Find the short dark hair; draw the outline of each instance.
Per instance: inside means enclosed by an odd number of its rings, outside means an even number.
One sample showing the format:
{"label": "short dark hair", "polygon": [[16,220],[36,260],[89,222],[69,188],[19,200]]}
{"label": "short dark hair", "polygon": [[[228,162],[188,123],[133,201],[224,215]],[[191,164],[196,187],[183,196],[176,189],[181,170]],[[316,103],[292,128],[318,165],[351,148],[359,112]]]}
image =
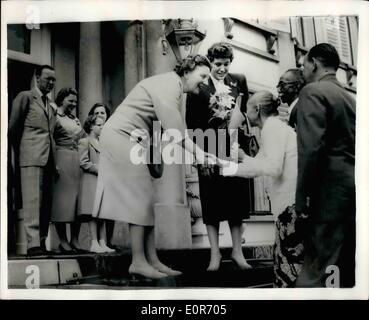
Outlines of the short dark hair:
{"label": "short dark hair", "polygon": [[77,91],[74,88],[68,87],[64,88],[62,88],[58,93],[56,97],[55,102],[58,105],[56,106],[61,106],[65,98],[71,94],[76,96],[78,95]]}
{"label": "short dark hair", "polygon": [[324,66],[334,68],[336,71],[339,67],[340,62],[340,58],[338,53],[334,46],[328,43],[321,43],[316,45],[310,49],[307,55],[310,62],[314,58],[320,61]]}
{"label": "short dark hair", "polygon": [[106,114],[107,116],[107,120],[110,117],[111,113],[110,109],[103,103],[102,103],[98,102],[100,103],[95,103],[90,110],[88,114],[90,117],[90,115],[94,115],[94,112],[96,108],[100,107],[104,107],[105,109]]}
{"label": "short dark hair", "polygon": [[208,50],[207,54],[207,58],[212,62],[216,59],[225,59],[229,58],[232,63],[232,61],[234,56],[233,54],[233,50],[231,46],[231,45],[226,42],[217,42],[212,45]]}
{"label": "short dark hair", "polygon": [[56,70],[51,66],[49,65],[40,65],[42,66],[37,66],[35,69],[35,75],[37,76],[41,76],[42,72],[44,69],[48,69],[54,71]]}
{"label": "short dark hair", "polygon": [[88,134],[91,132],[91,127],[96,124],[96,120],[99,119],[103,120],[102,118],[92,114],[93,115],[88,115],[88,116],[85,121],[83,127],[85,132]]}
{"label": "short dark hair", "polygon": [[193,56],[191,55],[184,59],[179,63],[176,66],[174,70],[179,76],[183,76],[185,72],[189,72],[194,70],[197,66],[207,66],[210,70],[211,68],[211,64],[207,57],[198,54]]}

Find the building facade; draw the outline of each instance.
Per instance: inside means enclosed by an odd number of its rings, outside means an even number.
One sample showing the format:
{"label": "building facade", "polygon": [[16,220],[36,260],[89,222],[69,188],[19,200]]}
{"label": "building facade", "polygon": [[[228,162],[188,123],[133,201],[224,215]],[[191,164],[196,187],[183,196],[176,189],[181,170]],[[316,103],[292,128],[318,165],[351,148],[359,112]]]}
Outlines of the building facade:
{"label": "building facade", "polygon": [[[77,114],[82,123],[94,103],[102,102],[108,105],[113,112],[137,82],[152,75],[173,70],[177,60],[174,47],[167,37],[168,20],[134,20],[73,23],[55,23],[30,26],[18,24],[8,25],[8,103],[10,113],[12,100],[21,91],[30,89],[33,84],[33,70],[36,65],[49,64],[55,68],[57,80],[53,96],[63,87],[75,87],[78,92],[78,103]],[[342,61],[337,77],[351,94],[356,95],[358,24],[358,17],[334,16],[330,17],[294,17],[264,21],[259,19],[243,21],[231,18],[212,20],[191,21],[190,27],[204,35],[192,49],[203,55],[214,42],[228,41],[234,49],[234,60],[229,71],[245,74],[251,94],[259,90],[267,90],[277,93],[276,88],[280,75],[290,68],[299,67],[308,49],[317,43],[328,42],[336,46]],[[172,165],[165,168],[163,177],[157,181],[157,243],[160,248],[190,248],[196,245],[205,246],[204,229],[201,223],[201,207],[198,196],[197,172],[192,166]],[[269,214],[268,179],[256,178],[254,184],[254,195],[255,209],[249,222],[246,243],[272,243],[274,238],[273,219]],[[12,198],[13,189],[8,188],[8,209],[9,225],[8,240],[13,252],[25,253],[25,242],[21,217],[17,214]],[[115,230],[115,240],[118,245],[128,246],[127,226],[117,222]],[[50,242],[51,247],[56,246],[56,238],[51,231]],[[88,240],[87,227],[81,236]],[[223,244],[227,245],[229,240],[225,235]],[[183,29],[190,28],[184,24],[178,23]]]}

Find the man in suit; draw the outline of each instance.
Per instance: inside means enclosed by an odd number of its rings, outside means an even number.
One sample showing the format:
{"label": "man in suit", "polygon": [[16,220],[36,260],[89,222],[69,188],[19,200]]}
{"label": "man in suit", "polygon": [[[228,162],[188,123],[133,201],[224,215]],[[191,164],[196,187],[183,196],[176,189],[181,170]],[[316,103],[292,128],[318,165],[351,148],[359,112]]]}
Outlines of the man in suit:
{"label": "man in suit", "polygon": [[307,84],[301,91],[297,105],[298,175],[296,198],[296,211],[299,216],[306,219],[305,256],[303,267],[296,283],[296,287],[322,287],[329,286],[352,287],[355,283],[355,184],[354,175],[355,153],[355,132],[356,104],[355,100],[343,87],[337,80],[336,73],[340,63],[339,55],[333,45],[322,43],[312,47],[305,57],[304,63],[303,74]]}
{"label": "man in suit", "polygon": [[281,76],[277,85],[280,100],[283,104],[278,109],[280,118],[287,123],[294,129],[296,124],[296,109],[295,107],[298,101],[298,96],[305,83],[302,71],[301,69],[294,68],[288,70]]}
{"label": "man in suit", "polygon": [[51,104],[47,94],[54,88],[55,80],[55,70],[50,66],[44,65],[36,68],[35,72],[36,80],[36,84],[34,88],[29,91],[20,92],[14,100],[9,121],[9,136],[15,152],[20,168],[20,173],[22,200],[22,211],[27,239],[27,254],[30,256],[50,254],[50,252],[46,251],[45,242],[48,232],[50,211],[51,207],[51,196],[52,178],[55,171],[55,167],[53,153],[55,146],[53,135],[56,119],[56,108]]}

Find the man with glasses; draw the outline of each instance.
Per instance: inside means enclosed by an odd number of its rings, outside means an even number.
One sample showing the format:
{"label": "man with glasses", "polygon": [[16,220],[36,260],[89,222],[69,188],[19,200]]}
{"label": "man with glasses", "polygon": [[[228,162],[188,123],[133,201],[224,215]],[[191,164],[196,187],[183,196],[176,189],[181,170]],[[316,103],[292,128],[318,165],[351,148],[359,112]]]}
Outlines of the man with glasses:
{"label": "man with glasses", "polygon": [[53,153],[55,146],[53,135],[56,119],[56,109],[50,102],[48,95],[54,87],[55,83],[55,70],[50,66],[44,65],[36,68],[35,72],[36,82],[35,87],[28,91],[20,92],[14,100],[9,121],[9,135],[10,141],[14,149],[16,163],[20,168],[20,177],[22,200],[22,207],[21,213],[23,217],[25,230],[27,238],[27,255],[32,256],[51,254],[46,249],[45,242],[48,232],[51,203],[51,196],[52,178],[55,171],[55,167]]}
{"label": "man with glasses", "polygon": [[295,129],[296,123],[296,110],[295,106],[298,101],[298,96],[305,83],[303,76],[302,70],[296,68],[287,70],[281,77],[277,85],[279,96],[283,104],[278,109],[280,118],[289,124],[293,128]]}

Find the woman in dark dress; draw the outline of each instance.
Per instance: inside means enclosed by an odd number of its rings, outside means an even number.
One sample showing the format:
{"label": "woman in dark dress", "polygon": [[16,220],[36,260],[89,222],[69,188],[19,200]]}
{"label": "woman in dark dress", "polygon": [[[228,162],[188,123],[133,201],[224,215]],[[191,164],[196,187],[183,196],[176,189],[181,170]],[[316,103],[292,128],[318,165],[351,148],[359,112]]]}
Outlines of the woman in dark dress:
{"label": "woman in dark dress", "polygon": [[[230,45],[224,42],[214,44],[209,48],[207,56],[212,64],[212,68],[208,83],[202,87],[199,95],[188,94],[187,99],[186,121],[188,129],[214,130],[219,137],[226,132],[229,141],[228,129],[237,129],[243,123],[239,115],[240,111],[245,111],[248,97],[248,90],[245,75],[229,73],[229,68],[233,59],[233,51]],[[203,221],[206,225],[211,249],[211,257],[208,271],[215,271],[219,269],[221,258],[219,247],[219,225],[221,221],[227,220],[230,228],[233,245],[231,259],[242,269],[250,268],[243,255],[242,248],[242,220],[248,218],[251,207],[250,194],[253,187],[251,179],[244,179],[236,177],[223,177],[218,174],[217,166],[205,165],[198,165],[199,182]],[[204,145],[204,150],[224,159],[229,152],[229,143],[222,143],[219,148],[218,137],[216,143],[218,150],[211,150]],[[239,109],[235,107],[237,98],[242,94],[243,98]]]}

